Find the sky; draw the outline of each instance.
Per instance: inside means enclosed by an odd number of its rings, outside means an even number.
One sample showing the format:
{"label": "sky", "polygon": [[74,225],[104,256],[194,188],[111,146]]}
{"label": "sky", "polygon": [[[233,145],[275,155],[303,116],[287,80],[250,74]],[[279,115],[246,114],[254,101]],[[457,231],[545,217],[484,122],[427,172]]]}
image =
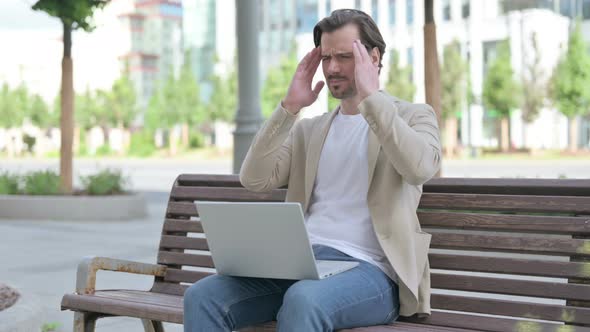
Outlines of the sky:
{"label": "sky", "polygon": [[31,10],[31,6],[37,1],[31,0],[0,0],[0,30],[50,30],[60,31],[60,26],[59,21],[56,19],[43,12]]}

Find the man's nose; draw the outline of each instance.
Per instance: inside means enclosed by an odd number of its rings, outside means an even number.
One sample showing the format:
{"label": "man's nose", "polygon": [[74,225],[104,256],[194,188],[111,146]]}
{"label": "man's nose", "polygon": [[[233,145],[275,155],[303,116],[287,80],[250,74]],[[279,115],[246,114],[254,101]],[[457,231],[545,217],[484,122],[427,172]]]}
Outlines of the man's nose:
{"label": "man's nose", "polygon": [[330,63],[329,61],[328,72],[331,73],[336,73],[340,72],[340,67],[338,63],[339,62],[334,59],[331,59]]}

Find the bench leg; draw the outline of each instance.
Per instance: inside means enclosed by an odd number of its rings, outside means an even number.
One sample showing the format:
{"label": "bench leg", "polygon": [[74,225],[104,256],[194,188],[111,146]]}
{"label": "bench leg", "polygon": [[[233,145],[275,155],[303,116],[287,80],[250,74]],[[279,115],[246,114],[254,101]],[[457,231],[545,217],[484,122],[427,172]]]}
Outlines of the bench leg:
{"label": "bench leg", "polygon": [[164,332],[164,330],[162,322],[158,321],[143,319],[142,320],[145,332]]}
{"label": "bench leg", "polygon": [[100,317],[95,314],[79,312],[74,312],[74,323],[73,332],[94,332],[95,330],[96,320]]}

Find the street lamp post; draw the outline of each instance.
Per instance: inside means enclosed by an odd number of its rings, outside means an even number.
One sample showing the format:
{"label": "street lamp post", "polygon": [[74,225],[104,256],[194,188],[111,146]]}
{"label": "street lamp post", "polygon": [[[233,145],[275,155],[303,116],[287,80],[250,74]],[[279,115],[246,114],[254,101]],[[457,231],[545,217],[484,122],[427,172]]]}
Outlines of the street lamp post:
{"label": "street lamp post", "polygon": [[262,122],[262,118],[260,104],[259,81],[258,12],[258,0],[236,0],[236,25],[238,68],[238,84],[239,96],[237,113],[235,118],[236,128],[234,132],[234,146],[233,173],[238,174],[249,147]]}

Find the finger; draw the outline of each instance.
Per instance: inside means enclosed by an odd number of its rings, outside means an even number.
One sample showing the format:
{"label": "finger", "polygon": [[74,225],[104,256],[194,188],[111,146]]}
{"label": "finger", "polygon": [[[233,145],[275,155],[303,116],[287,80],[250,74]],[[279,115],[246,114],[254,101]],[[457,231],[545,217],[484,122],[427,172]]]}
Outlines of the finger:
{"label": "finger", "polygon": [[313,93],[317,96],[323,88],[325,84],[325,82],[323,81],[318,81],[315,86],[313,90]]}
{"label": "finger", "polygon": [[364,62],[368,62],[370,61],[370,57],[368,53],[367,48],[362,43],[360,40],[357,40],[358,45],[360,53],[362,57]]}
{"label": "finger", "polygon": [[355,60],[355,64],[359,64],[362,63],[363,60],[357,44],[356,39],[353,43],[353,48],[352,46],[354,59]]}

